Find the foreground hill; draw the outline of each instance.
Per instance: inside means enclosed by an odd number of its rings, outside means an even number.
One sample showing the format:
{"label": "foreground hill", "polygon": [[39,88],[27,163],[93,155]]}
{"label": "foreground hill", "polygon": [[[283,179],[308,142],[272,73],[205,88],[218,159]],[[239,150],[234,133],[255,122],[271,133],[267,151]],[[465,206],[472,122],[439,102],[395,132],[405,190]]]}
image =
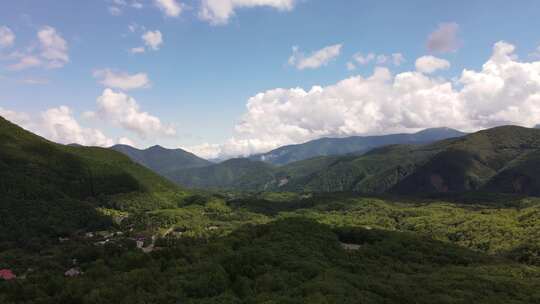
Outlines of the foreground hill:
{"label": "foreground hill", "polygon": [[378,147],[394,144],[424,144],[450,138],[460,137],[467,134],[450,128],[431,128],[412,134],[395,134],[379,136],[357,136],[342,138],[324,138],[311,141],[301,144],[285,146],[271,151],[267,153],[251,156],[250,159],[258,161],[263,161],[275,165],[285,165],[294,162],[321,156],[342,155],[354,153],[361,154]]}
{"label": "foreground hill", "polygon": [[201,170],[196,169],[184,174],[184,178],[175,180],[188,186],[225,188],[260,191],[264,190],[332,192],[350,191],[365,193],[382,193],[389,192],[403,194],[449,193],[473,191],[481,191],[540,195],[540,151],[540,130],[511,126],[505,126],[482,131],[459,138],[448,139],[425,145],[393,145],[375,149],[362,155],[355,155],[320,157],[296,162],[280,167],[261,166],[258,162],[243,161],[243,167],[251,166],[251,170],[244,170],[235,176],[222,183],[192,184],[194,178],[205,180],[209,169]]}
{"label": "foreground hill", "polygon": [[154,146],[144,150],[142,150],[126,145],[116,145],[110,148],[122,153],[130,157],[134,161],[154,171],[163,176],[165,176],[171,172],[183,169],[207,166],[213,164],[212,163],[184,150],[180,149],[167,149],[160,146]]}
{"label": "foreground hill", "polygon": [[95,211],[96,206],[120,209],[153,209],[171,205],[183,195],[175,185],[118,152],[103,148],[66,146],[50,142],[19,127],[0,117],[0,197],[2,197],[0,212],[2,230],[7,236],[0,234],[0,238],[14,238],[18,232],[24,235],[36,235],[56,234],[97,224],[104,224],[103,219]]}

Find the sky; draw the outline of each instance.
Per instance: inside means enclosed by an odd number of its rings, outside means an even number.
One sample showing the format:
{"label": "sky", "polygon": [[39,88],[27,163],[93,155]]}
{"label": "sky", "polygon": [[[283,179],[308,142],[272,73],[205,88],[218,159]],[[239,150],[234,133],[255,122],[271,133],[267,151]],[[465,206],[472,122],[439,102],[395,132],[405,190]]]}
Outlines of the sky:
{"label": "sky", "polygon": [[515,124],[529,127],[540,123],[540,30],[540,2],[533,0],[510,1],[494,0],[443,1],[423,0],[396,1],[384,0],[78,0],[17,0],[0,3],[0,116],[53,141],[105,147],[120,143],[143,148],[158,144],[170,148],[183,148],[205,158],[227,158],[265,152],[283,145],[299,143],[322,137],[385,134],[445,126],[470,131],[506,124]]}

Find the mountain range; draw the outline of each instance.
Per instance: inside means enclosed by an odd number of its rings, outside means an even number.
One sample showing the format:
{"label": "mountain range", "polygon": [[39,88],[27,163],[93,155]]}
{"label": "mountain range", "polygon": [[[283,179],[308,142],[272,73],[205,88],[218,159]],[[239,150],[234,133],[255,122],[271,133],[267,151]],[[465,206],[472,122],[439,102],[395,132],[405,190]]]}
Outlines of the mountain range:
{"label": "mountain range", "polygon": [[178,183],[189,187],[220,188],[259,191],[269,190],[276,191],[296,191],[333,192],[348,191],[366,193],[394,193],[405,194],[450,193],[473,191],[484,191],[540,195],[540,130],[511,126],[504,126],[482,131],[461,137],[447,139],[428,144],[410,144],[390,145],[374,149],[364,154],[352,154],[340,156],[322,156],[291,163],[278,167],[269,165],[261,161],[247,160],[233,160],[203,168],[183,170],[174,173],[170,177]]}
{"label": "mountain range", "polygon": [[167,149],[158,145],[142,150],[126,145],[116,145],[110,148],[126,155],[136,162],[146,167],[163,176],[167,176],[171,172],[177,171],[183,169],[210,166],[212,163],[191,153],[181,149]]}
{"label": "mountain range", "polygon": [[412,134],[395,134],[376,136],[356,136],[341,138],[323,138],[311,141],[301,144],[284,146],[266,153],[254,155],[248,158],[252,160],[265,162],[279,166],[319,156],[343,155],[352,153],[359,154],[363,153],[378,147],[394,144],[422,144],[444,139],[463,136],[467,134],[454,129],[446,128],[431,128]]}

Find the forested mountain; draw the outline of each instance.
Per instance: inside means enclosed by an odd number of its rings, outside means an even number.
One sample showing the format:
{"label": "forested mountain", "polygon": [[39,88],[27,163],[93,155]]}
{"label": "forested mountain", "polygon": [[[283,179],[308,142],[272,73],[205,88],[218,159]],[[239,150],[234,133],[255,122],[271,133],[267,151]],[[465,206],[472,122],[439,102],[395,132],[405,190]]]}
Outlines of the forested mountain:
{"label": "forested mountain", "polygon": [[[0,302],[5,303],[224,303],[357,303],[358,299],[371,303],[537,303],[540,298],[540,264],[537,232],[540,203],[538,199],[499,195],[487,204],[463,204],[408,198],[402,202],[353,194],[235,193],[187,193],[124,155],[110,149],[64,146],[47,141],[0,118],[0,254],[0,270],[18,276],[0,280]],[[374,150],[364,155],[318,157],[280,167],[247,159],[234,159],[213,166],[185,169],[198,172],[181,177],[199,186],[236,187],[242,189],[307,189],[332,178],[328,191],[355,184],[346,182],[382,177],[379,187],[393,191],[411,178],[413,189],[431,191],[423,180],[436,181],[430,186],[453,191],[463,184],[494,191],[513,192],[537,189],[539,154],[539,130],[511,127],[502,127],[428,145],[395,145]],[[393,174],[397,167],[415,169],[402,176]],[[124,220],[113,223],[109,215],[119,212]],[[475,184],[469,181],[479,179],[485,182]]]}
{"label": "forested mountain", "polygon": [[357,136],[341,138],[323,138],[311,141],[301,144],[284,146],[266,153],[248,157],[253,160],[262,161],[275,165],[284,165],[290,163],[320,156],[342,155],[354,153],[355,154],[361,154],[378,147],[394,144],[423,144],[445,139],[459,137],[466,135],[465,133],[449,128],[431,128],[412,134],[396,134],[377,136]]}
{"label": "forested mountain", "polygon": [[198,168],[191,168],[169,173],[169,178],[181,185],[187,185],[194,188],[231,188],[248,190],[260,187],[267,181],[273,179],[273,173],[274,169],[271,165],[258,161],[254,161],[244,158],[232,159],[214,165]]}
{"label": "forested mountain", "polygon": [[540,130],[511,126],[504,126],[479,132],[458,138],[448,139],[425,145],[393,145],[375,149],[363,155],[355,155],[319,157],[293,163],[279,167],[262,167],[255,162],[244,161],[243,167],[252,166],[253,170],[240,172],[221,184],[210,183],[205,185],[191,183],[193,179],[206,180],[208,168],[204,170],[193,169],[189,173],[190,178],[174,179],[185,186],[227,188],[247,190],[317,191],[330,192],[349,191],[365,193],[380,193],[389,192],[403,194],[448,193],[472,191],[489,191],[535,195],[540,195],[540,170],[538,170],[540,142]]}
{"label": "forested mountain", "polygon": [[177,197],[183,195],[176,185],[131,160],[121,153],[108,149],[91,147],[67,146],[50,142],[23,129],[0,117],[0,197],[2,198],[0,239],[7,238],[11,239],[24,236],[55,234],[104,224],[103,219],[94,211],[97,206],[119,209],[154,209],[160,207],[173,205]]}
{"label": "forested mountain", "polygon": [[202,167],[213,164],[212,163],[182,149],[167,149],[158,145],[142,150],[126,145],[116,145],[110,148],[122,153],[130,157],[134,161],[146,167],[163,176],[167,176],[168,173],[187,168]]}

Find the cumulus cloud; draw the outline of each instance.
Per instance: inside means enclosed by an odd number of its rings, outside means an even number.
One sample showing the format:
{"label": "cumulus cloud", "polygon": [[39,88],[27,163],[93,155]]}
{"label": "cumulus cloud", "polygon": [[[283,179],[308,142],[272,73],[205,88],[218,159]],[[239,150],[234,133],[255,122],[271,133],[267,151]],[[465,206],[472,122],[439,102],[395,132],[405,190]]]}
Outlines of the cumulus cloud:
{"label": "cumulus cloud", "polygon": [[296,0],[201,0],[201,7],[199,13],[199,17],[203,20],[207,21],[214,25],[222,25],[227,24],[230,18],[235,14],[235,10],[239,8],[266,7],[270,7],[282,11],[289,11],[294,8]]}
{"label": "cumulus cloud", "polygon": [[141,38],[144,42],[146,46],[153,50],[159,50],[160,46],[163,44],[163,40],[162,33],[158,30],[154,31],[148,31],[143,34]]}
{"label": "cumulus cloud", "polygon": [[342,47],[342,44],[336,44],[324,48],[314,52],[306,57],[305,54],[300,51],[298,47],[293,47],[293,53],[288,61],[289,65],[295,66],[298,70],[311,69],[316,69],[326,65],[340,55]]}
{"label": "cumulus cloud", "polygon": [[182,10],[182,5],[178,2],[175,0],[154,0],[154,4],[168,17],[177,17],[181,14]]}
{"label": "cumulus cloud", "polygon": [[441,23],[436,30],[429,35],[426,45],[428,50],[431,52],[445,53],[454,52],[458,50],[461,46],[461,41],[458,37],[459,25],[456,23]]}
{"label": "cumulus cloud", "polygon": [[0,48],[5,48],[10,47],[14,45],[16,36],[10,28],[6,26],[0,26]]}
{"label": "cumulus cloud", "polygon": [[69,62],[68,47],[66,42],[58,32],[54,28],[49,26],[44,26],[38,33],[38,38],[40,42],[41,50],[41,56],[47,60],[48,60],[47,65],[52,68],[62,67]]}
{"label": "cumulus cloud", "polygon": [[116,92],[111,89],[107,88],[97,100],[98,109],[96,115],[101,118],[107,120],[128,130],[135,133],[141,138],[146,138],[149,136],[172,136],[176,135],[176,131],[172,126],[162,123],[159,118],[148,113],[141,111],[139,106],[135,99],[121,92]]}
{"label": "cumulus cloud", "polygon": [[234,136],[221,145],[204,145],[192,148],[192,150],[214,156],[227,157],[264,152],[286,144],[300,143],[325,136],[343,136],[384,134],[398,132],[414,132],[424,128],[443,126],[469,131],[505,124],[514,124],[532,127],[540,121],[540,61],[530,62],[519,62],[514,54],[515,46],[505,42],[499,42],[494,45],[492,54],[479,71],[463,70],[456,83],[450,80],[415,71],[404,72],[394,75],[387,68],[378,67],[370,77],[355,76],[326,87],[316,86],[307,91],[301,88],[275,89],[257,94],[248,100],[246,112],[235,128]]}
{"label": "cumulus cloud", "polygon": [[113,145],[114,141],[106,136],[99,130],[91,128],[86,128],[81,126],[74,117],[70,108],[66,106],[59,106],[61,107],[51,108],[43,112],[38,117],[32,117],[25,113],[20,113],[0,108],[0,115],[12,122],[26,129],[52,141],[65,144],[75,143],[90,146],[100,146],[107,147]]}
{"label": "cumulus cloud", "polygon": [[30,121],[30,117],[26,113],[18,112],[6,109],[0,107],[0,116],[1,116],[8,120],[21,126],[26,127]]}
{"label": "cumulus cloud", "polygon": [[98,79],[100,83],[107,87],[120,89],[125,90],[129,90],[142,88],[146,88],[150,86],[150,81],[146,73],[139,73],[131,75],[124,72],[120,72],[109,69],[104,69],[102,70],[98,70],[93,73],[93,76]]}
{"label": "cumulus cloud", "polygon": [[442,59],[432,56],[424,56],[417,59],[415,64],[416,68],[416,70],[422,73],[429,74],[430,74],[438,70],[451,68],[450,67],[450,63],[446,60]]}
{"label": "cumulus cloud", "polygon": [[52,108],[42,113],[41,118],[40,129],[38,133],[53,141],[66,144],[73,143],[90,146],[112,146],[114,141],[105,136],[100,130],[81,127],[72,115],[71,110],[65,106],[61,106],[57,108]]}
{"label": "cumulus cloud", "polygon": [[8,66],[8,69],[14,71],[37,67],[54,68],[58,68],[62,67],[69,62],[68,47],[67,43],[60,34],[56,30],[55,28],[48,26],[44,26],[38,31],[37,36],[39,44],[39,53],[31,47],[29,51],[23,52],[14,52],[11,57],[17,59],[17,62]]}

